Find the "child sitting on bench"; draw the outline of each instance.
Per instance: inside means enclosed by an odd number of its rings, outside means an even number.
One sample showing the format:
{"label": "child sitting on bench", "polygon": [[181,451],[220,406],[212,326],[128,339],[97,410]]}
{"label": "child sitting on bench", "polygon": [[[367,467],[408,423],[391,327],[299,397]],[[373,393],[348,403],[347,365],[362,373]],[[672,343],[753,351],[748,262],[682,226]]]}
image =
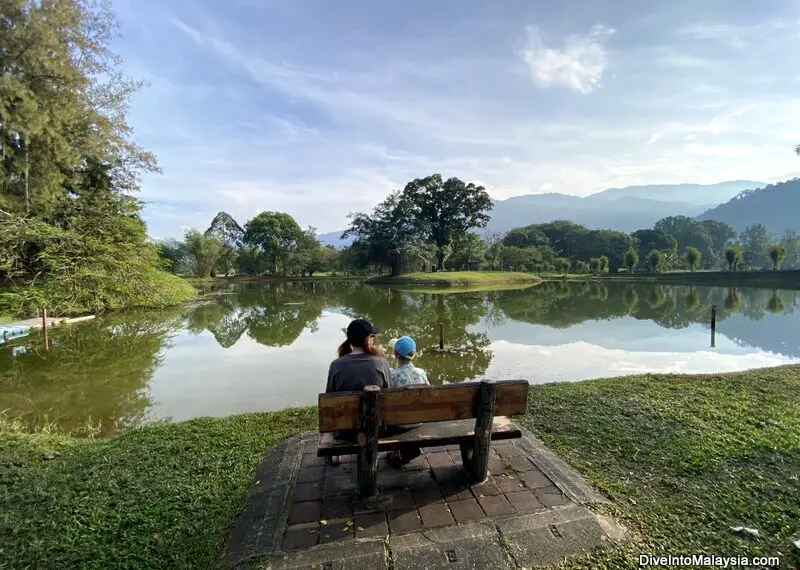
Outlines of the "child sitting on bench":
{"label": "child sitting on bench", "polygon": [[[389,344],[398,363],[398,367],[391,370],[391,388],[400,388],[412,385],[430,385],[425,370],[417,367],[412,362],[416,354],[416,343],[410,336],[403,336],[398,339],[393,339]],[[419,447],[413,446],[408,446],[399,451],[392,452],[388,457],[389,464],[395,468],[400,468],[420,455],[421,451]],[[418,425],[403,425],[397,427],[401,430],[411,429]]]}

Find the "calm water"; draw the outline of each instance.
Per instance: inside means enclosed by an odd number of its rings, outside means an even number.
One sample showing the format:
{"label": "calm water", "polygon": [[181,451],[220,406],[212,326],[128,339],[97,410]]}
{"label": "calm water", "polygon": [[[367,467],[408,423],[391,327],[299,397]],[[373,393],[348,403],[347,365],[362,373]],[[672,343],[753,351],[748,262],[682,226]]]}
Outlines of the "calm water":
{"label": "calm water", "polygon": [[[479,378],[523,378],[533,383],[583,379],[646,372],[698,372],[731,371],[800,361],[800,318],[798,292],[614,283],[546,283],[529,289],[486,293],[415,293],[350,283],[290,283],[279,285],[243,286],[214,291],[202,304],[188,308],[109,315],[91,322],[51,331],[49,352],[45,350],[39,333],[0,346],[0,410],[33,424],[51,420],[71,429],[101,422],[105,433],[160,419],[182,420],[194,417],[276,409],[314,403],[325,382],[329,363],[351,317],[366,317],[384,329],[383,340],[408,333],[417,340],[420,366],[425,368],[432,383],[453,382]],[[715,348],[710,347],[710,305],[719,305]],[[454,351],[437,353],[439,321],[445,322],[446,343]]]}

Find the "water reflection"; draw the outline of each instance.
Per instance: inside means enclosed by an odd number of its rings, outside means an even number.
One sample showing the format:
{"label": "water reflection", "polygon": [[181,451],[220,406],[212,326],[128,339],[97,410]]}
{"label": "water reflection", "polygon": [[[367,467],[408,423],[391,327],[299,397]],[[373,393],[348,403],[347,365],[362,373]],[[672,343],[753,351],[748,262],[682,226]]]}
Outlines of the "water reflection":
{"label": "water reflection", "polygon": [[[53,420],[72,430],[100,421],[108,433],[158,418],[183,419],[314,403],[324,383],[327,367],[350,319],[364,316],[383,328],[382,340],[408,333],[417,339],[420,363],[434,384],[484,377],[525,378],[533,382],[576,379],[641,372],[713,372],[779,364],[800,359],[800,344],[797,339],[797,291],[591,282],[548,282],[529,289],[480,293],[409,292],[354,283],[330,282],[240,286],[206,290],[199,304],[177,310],[117,314],[51,333],[51,351],[44,351],[37,333],[0,346],[0,409],[35,424]],[[718,305],[716,344],[710,348],[709,322],[711,304]],[[438,322],[444,323],[447,352],[438,352]]]}

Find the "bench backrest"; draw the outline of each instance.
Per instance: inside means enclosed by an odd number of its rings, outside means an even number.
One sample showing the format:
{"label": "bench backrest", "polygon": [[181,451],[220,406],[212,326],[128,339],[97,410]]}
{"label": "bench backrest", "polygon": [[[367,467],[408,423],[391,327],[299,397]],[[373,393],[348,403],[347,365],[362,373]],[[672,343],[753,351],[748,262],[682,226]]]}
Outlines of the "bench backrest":
{"label": "bench backrest", "polygon": [[[410,386],[397,389],[381,390],[379,396],[379,405],[381,424],[387,426],[467,419],[476,417],[476,401],[480,386],[479,382],[464,383],[439,386]],[[359,428],[359,405],[361,392],[339,392],[319,395],[319,432],[328,432],[355,429]],[[529,383],[524,380],[496,381],[496,404],[494,414],[498,416],[508,416],[525,412]]]}

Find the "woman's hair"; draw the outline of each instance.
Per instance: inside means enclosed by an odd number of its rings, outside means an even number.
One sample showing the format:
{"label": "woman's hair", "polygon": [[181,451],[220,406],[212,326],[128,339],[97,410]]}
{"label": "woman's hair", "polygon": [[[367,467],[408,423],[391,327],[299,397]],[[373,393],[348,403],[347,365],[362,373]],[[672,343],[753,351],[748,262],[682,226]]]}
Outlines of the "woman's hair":
{"label": "woman's hair", "polygon": [[368,337],[364,337],[360,344],[348,338],[338,347],[338,353],[339,357],[349,354],[353,351],[353,346],[357,346],[365,352],[382,358],[383,354],[379,348],[374,343],[370,344],[368,341]]}

